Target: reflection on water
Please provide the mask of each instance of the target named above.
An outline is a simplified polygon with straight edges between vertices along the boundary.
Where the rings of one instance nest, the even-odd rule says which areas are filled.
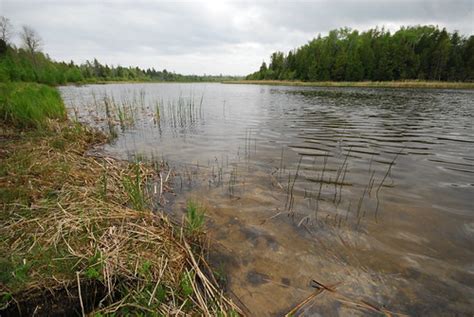
[[[316,290],[310,283],[313,279],[326,285],[332,285],[334,292],[325,291],[302,306],[298,313],[332,315],[358,315],[377,314],[383,310],[418,315],[472,314],[474,305],[474,220],[472,196],[474,192],[474,136],[473,132],[474,92],[468,91],[283,87],[207,84],[122,84],[114,85],[60,88],[73,116],[105,129],[114,128],[118,138],[104,148],[108,153],[125,158],[136,156],[163,158],[176,167],[175,190],[181,193],[174,206],[176,212],[183,208],[186,198],[195,197],[207,205],[210,231],[219,252],[212,257],[213,263],[227,273],[229,288],[254,315],[276,315],[286,313]]]

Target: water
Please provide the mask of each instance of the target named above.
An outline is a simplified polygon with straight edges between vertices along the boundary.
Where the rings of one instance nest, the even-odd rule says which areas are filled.
[[[108,154],[123,158],[143,157],[166,160],[177,173],[174,186],[177,197],[171,208],[175,214],[181,213],[188,198],[206,205],[208,229],[215,248],[210,261],[226,275],[229,289],[253,315],[283,315],[315,292],[310,280],[333,286],[334,292],[325,291],[312,299],[298,311],[310,315],[378,315],[382,310],[413,315],[472,315],[474,311],[474,172],[474,91],[284,87],[245,85],[197,84],[118,84],[60,88],[72,116],[106,130],[113,129],[118,137],[102,149]],[[109,115],[116,120],[107,120],[103,97],[109,97]]]

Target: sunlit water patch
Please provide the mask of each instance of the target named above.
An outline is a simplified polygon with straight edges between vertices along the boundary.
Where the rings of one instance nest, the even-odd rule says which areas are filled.
[[[473,131],[474,95],[472,91],[281,87],[242,85],[200,84],[118,84],[60,88],[72,118],[97,126],[117,136],[115,140],[104,147],[104,152],[118,157],[130,159],[138,156],[156,160],[166,160],[176,171],[174,191],[180,194],[173,205],[173,212],[179,214],[188,198],[198,200],[207,206],[209,230],[217,251],[212,257],[215,266],[223,269],[230,289],[254,315],[276,315],[286,313],[318,289],[312,280],[332,286],[333,292],[325,291],[301,306],[299,313],[363,315],[385,311],[421,315],[472,314],[474,305],[473,197],[474,191],[474,135]]]

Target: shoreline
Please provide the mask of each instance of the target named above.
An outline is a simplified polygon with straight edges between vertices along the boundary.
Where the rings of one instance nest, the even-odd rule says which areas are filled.
[[[291,86],[314,87],[344,87],[367,88],[400,88],[407,89],[405,88],[414,89],[449,89],[472,90],[474,89],[474,83],[460,82],[424,81],[384,81],[376,82],[372,81],[350,82],[335,82],[333,81],[317,82],[291,81],[269,80],[240,80],[236,81],[223,81],[222,84],[245,84],[279,86]]]
[[[72,82],[68,82],[63,84],[55,85],[56,87],[67,86],[73,86],[96,85],[120,84],[182,84],[191,84],[196,83],[200,84],[201,83],[205,84],[214,83],[225,83],[226,81],[217,80],[213,81],[208,80],[204,81],[164,81],[142,80],[114,80],[106,81],[101,80],[99,81],[90,81]]]
[[[162,182],[160,172],[165,171],[166,166],[143,161],[132,162],[89,155],[89,151],[109,141],[107,136],[87,126],[66,119],[50,120],[40,127],[16,127],[0,121],[0,192],[2,212],[0,216],[0,255],[0,275],[1,314],[12,315],[48,314],[55,313],[62,315],[117,312],[137,314],[155,311],[165,315],[171,311],[200,315],[238,316],[242,314],[239,307],[223,293],[224,286],[217,283],[213,272],[206,260],[206,235],[202,221],[204,212],[197,203],[187,205],[185,223],[178,223],[161,212],[162,208],[155,211],[153,193],[146,188],[149,182],[161,182],[167,189],[166,180]],[[190,208],[194,208],[192,217],[188,216]]]

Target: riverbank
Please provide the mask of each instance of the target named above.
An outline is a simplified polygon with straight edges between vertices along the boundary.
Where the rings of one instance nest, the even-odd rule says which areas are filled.
[[[241,80],[239,81],[224,81],[223,84],[250,84],[269,85],[292,86],[324,87],[350,87],[373,88],[414,88],[423,89],[427,88],[432,89],[474,89],[474,83],[460,82],[423,81],[387,81],[375,82],[371,81],[351,82],[337,82],[331,81],[315,82],[268,80]]]
[[[152,211],[156,190],[148,187],[150,183],[163,184],[157,188],[167,188],[166,179],[161,179],[160,175],[169,175],[162,165],[143,162],[126,162],[107,157],[95,157],[88,154],[91,148],[107,142],[106,136],[85,126],[69,121],[63,116],[51,118],[47,112],[24,111],[12,113],[9,107],[15,99],[10,95],[1,100],[0,109],[4,115],[0,124],[0,203],[2,212],[0,218],[0,275],[1,315],[82,315],[93,312],[99,315],[110,313],[120,314],[205,315],[238,315],[239,309],[222,292],[205,260],[205,236],[203,229],[202,212],[196,204],[189,204],[184,224],[177,224],[158,211]],[[36,110],[42,95],[49,96],[55,88],[39,85],[16,87],[12,83],[10,88],[47,92],[29,95],[21,94],[23,102],[14,104]],[[14,113],[27,113],[33,121],[27,123]],[[65,106],[60,102],[53,107],[62,111]]]

